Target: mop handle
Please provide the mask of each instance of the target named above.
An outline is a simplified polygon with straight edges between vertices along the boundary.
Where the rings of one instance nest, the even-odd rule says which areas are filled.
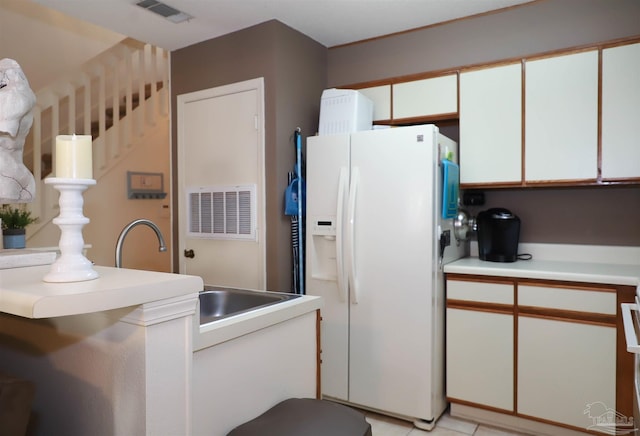
[[[299,247],[298,256],[299,260],[298,264],[299,272],[299,294],[305,294],[304,285],[304,243],[303,230],[304,226],[303,215],[302,170],[302,156],[301,133],[300,127],[297,127],[294,134],[296,149],[296,171],[298,178],[297,190],[298,206],[297,214],[298,216],[298,235]]]

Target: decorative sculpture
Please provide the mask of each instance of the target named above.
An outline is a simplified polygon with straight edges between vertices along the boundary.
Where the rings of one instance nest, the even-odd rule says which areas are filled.
[[[35,194],[35,180],[32,174],[23,163],[23,153],[25,141],[33,122],[32,109],[36,102],[36,98],[20,66],[15,60],[5,58],[0,60],[0,203],[28,203],[34,200]]]

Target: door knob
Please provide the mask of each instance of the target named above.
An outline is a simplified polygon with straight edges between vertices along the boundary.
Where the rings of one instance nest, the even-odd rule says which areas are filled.
[[[192,249],[185,249],[184,252],[184,256],[188,258],[194,258],[195,256],[194,250]]]

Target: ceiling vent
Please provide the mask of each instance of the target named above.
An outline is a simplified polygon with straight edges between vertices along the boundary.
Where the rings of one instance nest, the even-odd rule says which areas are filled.
[[[193,17],[170,6],[156,0],[143,0],[136,3],[136,5],[144,9],[146,9],[159,15],[174,23],[178,23],[189,20]]]

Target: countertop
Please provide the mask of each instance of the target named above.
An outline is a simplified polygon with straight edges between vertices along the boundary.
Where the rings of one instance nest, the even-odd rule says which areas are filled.
[[[94,280],[69,283],[47,283],[41,279],[50,271],[50,265],[7,269],[0,271],[0,312],[11,314],[28,318],[46,318],[96,312],[137,305],[199,292],[203,289],[203,282],[200,277],[177,274],[108,267],[94,266],[100,277]]]
[[[581,262],[554,260],[520,260],[510,263],[503,263],[483,261],[476,257],[467,257],[444,265],[444,273],[451,273],[525,278],[569,281],[619,285],[627,285],[640,287],[640,265],[602,263],[598,262]]]

